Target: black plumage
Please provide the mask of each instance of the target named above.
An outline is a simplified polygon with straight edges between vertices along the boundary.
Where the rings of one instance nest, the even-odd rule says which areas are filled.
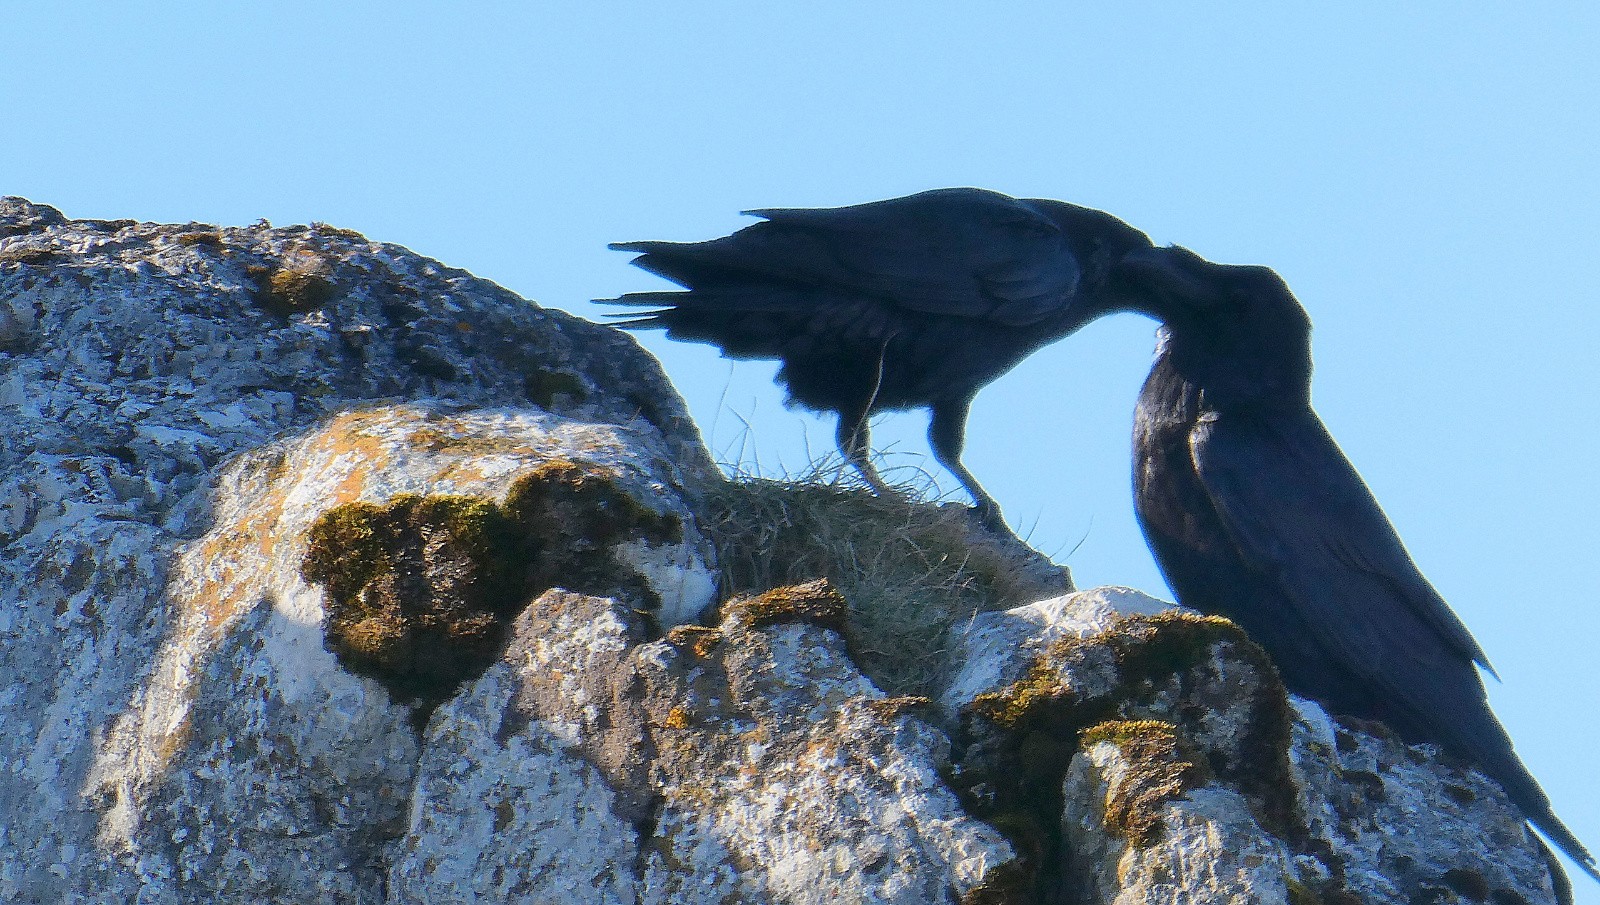
[[[1181,248],[1151,249],[1127,256],[1113,279],[1134,307],[1162,321],[1158,355],[1139,399],[1134,437],[1136,511],[1153,553],[1181,604],[1236,621],[1271,654],[1290,690],[1325,704],[1334,713],[1382,721],[1411,743],[1431,743],[1475,765],[1501,785],[1527,818],[1598,880],[1594,859],[1560,820],[1489,708],[1477,666],[1489,667],[1481,648],[1414,563],[1371,493],[1324,427],[1310,405],[1310,319],[1279,276],[1265,267],[1217,265]]]
[[[688,290],[631,293],[609,302],[657,308],[619,324],[631,328],[665,328],[671,338],[714,343],[731,359],[780,359],[778,379],[787,388],[789,404],[838,414],[836,438],[841,452],[876,490],[885,489],[870,460],[869,418],[876,412],[929,407],[929,442],[936,457],[971,493],[984,524],[1003,530],[1000,509],[961,462],[968,411],[976,392],[1039,348],[1077,329],[1093,311],[1111,265],[1130,249],[1150,246],[1143,234],[1106,213],[1057,201],[1015,198],[979,189],[957,188],[832,209],[775,209],[748,212],[766,219],[725,237],[699,243],[623,242],[611,247],[640,253],[633,263]]]

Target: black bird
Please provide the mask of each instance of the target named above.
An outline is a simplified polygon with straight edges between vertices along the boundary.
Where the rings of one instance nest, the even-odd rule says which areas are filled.
[[[629,328],[666,328],[669,338],[714,343],[731,359],[781,359],[777,379],[788,388],[788,405],[838,413],[837,447],[875,490],[887,489],[870,461],[869,419],[876,412],[928,407],[931,413],[928,437],[934,455],[969,491],[985,526],[1004,531],[1000,509],[961,462],[969,405],[977,392],[1039,348],[1068,334],[1089,320],[1111,265],[1130,249],[1150,246],[1147,236],[1106,213],[1057,201],[1015,198],[978,188],[951,188],[859,205],[827,209],[771,209],[746,212],[766,219],[726,237],[698,243],[640,242],[614,244],[611,248],[642,253],[632,263],[684,286],[688,291],[638,292],[605,302],[658,308],[619,324]]]
[[[1181,604],[1236,621],[1272,655],[1289,690],[1324,703],[1334,713],[1382,721],[1411,743],[1430,743],[1475,765],[1500,784],[1525,816],[1597,880],[1595,859],[1559,819],[1489,707],[1477,666],[1491,668],[1478,644],[1414,563],[1366,485],[1333,440],[1310,405],[1310,319],[1279,276],[1265,267],[1214,264],[1180,247],[1133,252],[1118,265],[1114,280],[1129,306],[1162,321],[1156,361],[1140,395],[1134,432],[1134,479],[1137,515],[1157,561]]]

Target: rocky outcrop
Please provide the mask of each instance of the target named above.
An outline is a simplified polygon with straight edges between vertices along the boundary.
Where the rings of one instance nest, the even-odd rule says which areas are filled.
[[[658,367],[621,333],[537,307],[483,280],[343,230],[71,221],[46,206],[0,201],[0,661],[0,900],[25,902],[1275,902],[1553,902],[1543,852],[1491,782],[1368,726],[1345,726],[1283,693],[1269,662],[1235,628],[1117,588],[1072,594],[1064,570],[973,533],[960,510],[893,505],[847,490],[765,487],[758,506],[735,501]],[[882,581],[900,559],[931,580],[891,601]],[[728,527],[741,509],[773,530]]]
[[[1559,898],[1545,850],[1498,787],[1479,773],[1439,758],[1431,749],[1407,746],[1381,725],[1341,726],[1314,703],[1286,695],[1264,653],[1226,620],[1194,614],[1124,589],[1102,588],[978,618],[965,640],[969,653],[1017,649],[1021,655],[1001,662],[996,677],[962,709],[967,722],[957,779],[974,811],[1013,828],[1058,860],[1038,864],[1040,875],[1062,901],[1098,903],[1304,903],[1553,902]],[[1012,640],[1023,635],[1055,639],[1030,652]]]

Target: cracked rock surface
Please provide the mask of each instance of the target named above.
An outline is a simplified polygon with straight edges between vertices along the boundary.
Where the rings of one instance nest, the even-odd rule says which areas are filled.
[[[8,197],[0,210],[0,901],[31,903],[1029,903],[1036,902],[1549,903],[1556,897],[1536,842],[1492,782],[1371,726],[1343,725],[1283,692],[1269,663],[1231,624],[1186,613],[1129,589],[1100,588],[960,621],[932,674],[955,677],[926,698],[885,696],[854,662],[846,601],[824,580],[720,598],[715,546],[699,507],[718,473],[659,367],[622,333],[541,308],[473,275],[337,228],[73,221],[51,208]]]

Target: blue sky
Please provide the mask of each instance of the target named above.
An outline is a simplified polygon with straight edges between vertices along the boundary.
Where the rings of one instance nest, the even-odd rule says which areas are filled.
[[[1420,565],[1476,634],[1505,680],[1489,692],[1521,753],[1577,834],[1600,847],[1595,590],[1600,482],[1595,476],[1600,318],[1592,270],[1600,240],[1600,6],[1581,3],[1345,5],[1318,11],[1296,4],[462,3],[6,4],[0,7],[0,102],[8,135],[0,145],[0,191],[60,207],[68,216],[224,223],[328,221],[468,269],[546,305],[596,317],[589,299],[658,285],[605,243],[642,238],[702,240],[740,227],[742,208],[848,204],[958,184],[1095,205],[1215,260],[1268,264],[1284,275],[1314,319],[1315,406],[1390,514]],[[1153,324],[1124,314],[1043,351],[977,397],[966,460],[1020,530],[1073,567],[1081,586],[1121,583],[1166,593],[1130,513],[1128,438],[1133,403],[1151,355]],[[714,350],[642,336],[685,395],[715,452],[775,474],[831,447],[831,424],[783,409],[768,364],[728,364]],[[891,469],[930,469],[920,414],[883,417],[874,433]],[[1600,886],[1578,880],[1579,901],[1600,904]]]

